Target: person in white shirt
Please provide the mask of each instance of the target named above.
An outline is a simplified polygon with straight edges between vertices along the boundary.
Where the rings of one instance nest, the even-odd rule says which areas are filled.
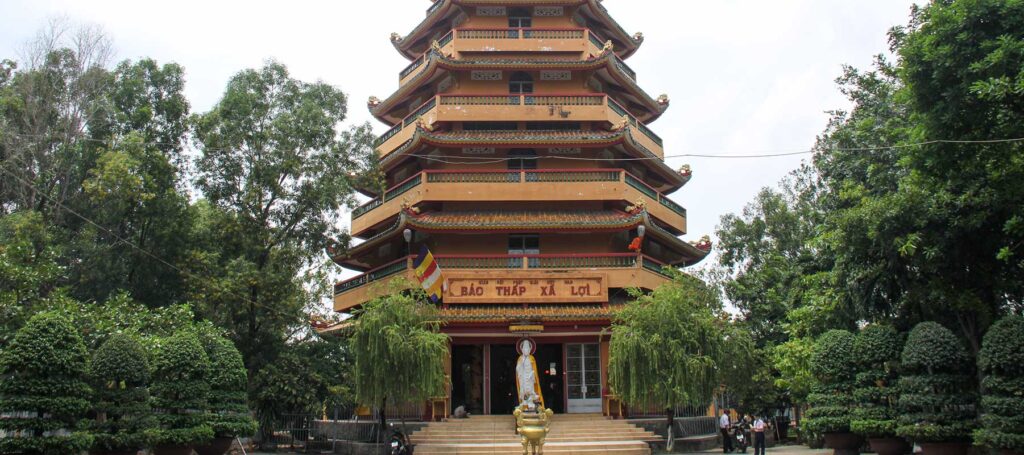
[[[729,453],[733,451],[733,447],[731,435],[730,436],[731,421],[728,409],[724,409],[719,420],[719,425],[723,441],[723,453]]]
[[[767,425],[762,416],[758,416],[754,422],[753,426],[754,440],[754,455],[765,455],[766,451],[766,447],[765,432],[767,428]]]

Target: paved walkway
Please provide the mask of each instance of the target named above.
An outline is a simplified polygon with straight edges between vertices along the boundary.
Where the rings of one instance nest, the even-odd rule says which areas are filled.
[[[786,445],[767,448],[766,455],[831,455],[832,449],[811,449],[806,446],[800,445]],[[696,452],[696,454],[705,455],[722,455],[721,448],[702,452]],[[753,455],[753,448],[748,448],[747,455]],[[732,455],[741,454],[735,451]]]

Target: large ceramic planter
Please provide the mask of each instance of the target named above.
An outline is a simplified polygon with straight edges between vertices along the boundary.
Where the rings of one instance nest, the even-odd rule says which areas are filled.
[[[824,433],[825,448],[833,449],[833,455],[859,455],[861,446],[863,441],[859,435],[852,433]]]
[[[231,448],[234,438],[224,437],[219,437],[214,439],[208,444],[195,447],[195,450],[198,455],[224,455]]]
[[[971,445],[970,443],[952,442],[946,443],[919,443],[922,449],[922,455],[967,455]]]
[[[193,450],[191,446],[182,446],[174,445],[172,446],[157,446],[152,449],[153,455],[192,455]]]
[[[879,455],[902,455],[911,453],[912,447],[906,440],[896,437],[890,438],[870,438],[868,441],[872,450]]]

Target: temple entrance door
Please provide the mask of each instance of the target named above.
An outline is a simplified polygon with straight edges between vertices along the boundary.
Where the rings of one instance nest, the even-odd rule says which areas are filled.
[[[518,356],[515,345],[491,345],[490,375],[491,379],[491,387],[490,394],[491,400],[490,413],[494,415],[511,415],[518,404],[516,382],[516,373],[515,369]]]
[[[602,393],[600,355],[600,349],[598,344],[566,344],[567,363],[566,367],[568,396],[568,413],[600,413],[602,409],[601,391]]]
[[[483,414],[483,346],[471,346],[455,345],[452,350],[452,390],[450,415],[459,406],[464,405],[470,414]]]

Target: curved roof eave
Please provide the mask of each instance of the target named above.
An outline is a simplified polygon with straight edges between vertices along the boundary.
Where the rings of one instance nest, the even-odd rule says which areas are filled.
[[[670,104],[668,97],[663,95],[657,99],[652,97],[616,63],[617,58],[608,48],[598,56],[590,59],[577,61],[551,60],[456,60],[443,55],[436,48],[428,52],[427,67],[386,99],[381,101],[372,98],[373,103],[368,104],[369,111],[375,118],[392,127],[398,123],[387,118],[386,114],[410,93],[420,88],[421,84],[432,79],[437,69],[458,70],[467,70],[508,69],[512,70],[533,69],[558,69],[583,70],[604,69],[623,86],[629,88],[632,94],[642,101],[650,114],[642,119],[646,124],[655,120],[667,110]]]
[[[409,141],[383,158],[380,164],[383,169],[388,169],[393,161],[424,144],[440,147],[458,147],[489,146],[506,144],[516,146],[527,145],[567,147],[580,147],[595,148],[621,145],[631,148],[635,153],[651,159],[646,161],[671,185],[672,191],[682,188],[690,179],[691,175],[678,172],[670,168],[659,158],[636,141],[627,127],[617,131],[594,133],[594,138],[583,139],[575,138],[561,139],[551,133],[548,138],[528,140],[518,137],[506,140],[494,139],[489,141],[481,139],[456,141],[443,135],[425,130],[422,126],[417,126],[417,130]],[[523,136],[530,132],[516,131]]]
[[[344,254],[332,255],[332,260],[339,265],[362,269],[350,261],[353,257],[359,257],[372,248],[399,235],[407,227],[428,233],[483,232],[514,232],[524,229],[541,232],[574,232],[580,230],[556,226],[541,228],[535,225],[511,226],[500,226],[488,229],[480,227],[479,223],[469,222],[444,226],[433,226],[416,220],[423,215],[412,215],[406,210],[402,210],[395,224],[360,244],[351,248]],[[649,234],[657,237],[681,256],[682,259],[668,264],[689,266],[700,262],[710,254],[710,243],[706,249],[683,240],[655,224],[644,207],[637,207],[635,211],[627,213],[620,221],[608,221],[606,225],[597,224],[586,226],[586,230],[617,231],[631,230],[640,225],[647,226]]]
[[[403,37],[394,32],[391,39],[393,45],[399,53],[411,61],[419,57],[419,54],[412,51],[412,46],[424,38],[425,32],[433,28],[441,18],[446,18],[451,11],[453,6],[466,6],[496,4],[508,4],[506,0],[438,0],[439,6],[431,8],[425,19],[418,24],[414,29]],[[629,44],[621,53],[620,58],[627,59],[638,51],[644,40],[643,33],[638,33],[631,35],[614,19],[598,0],[520,0],[520,4],[539,5],[550,4],[554,5],[585,6],[587,11],[610,32],[616,34],[615,38],[620,42]]]

